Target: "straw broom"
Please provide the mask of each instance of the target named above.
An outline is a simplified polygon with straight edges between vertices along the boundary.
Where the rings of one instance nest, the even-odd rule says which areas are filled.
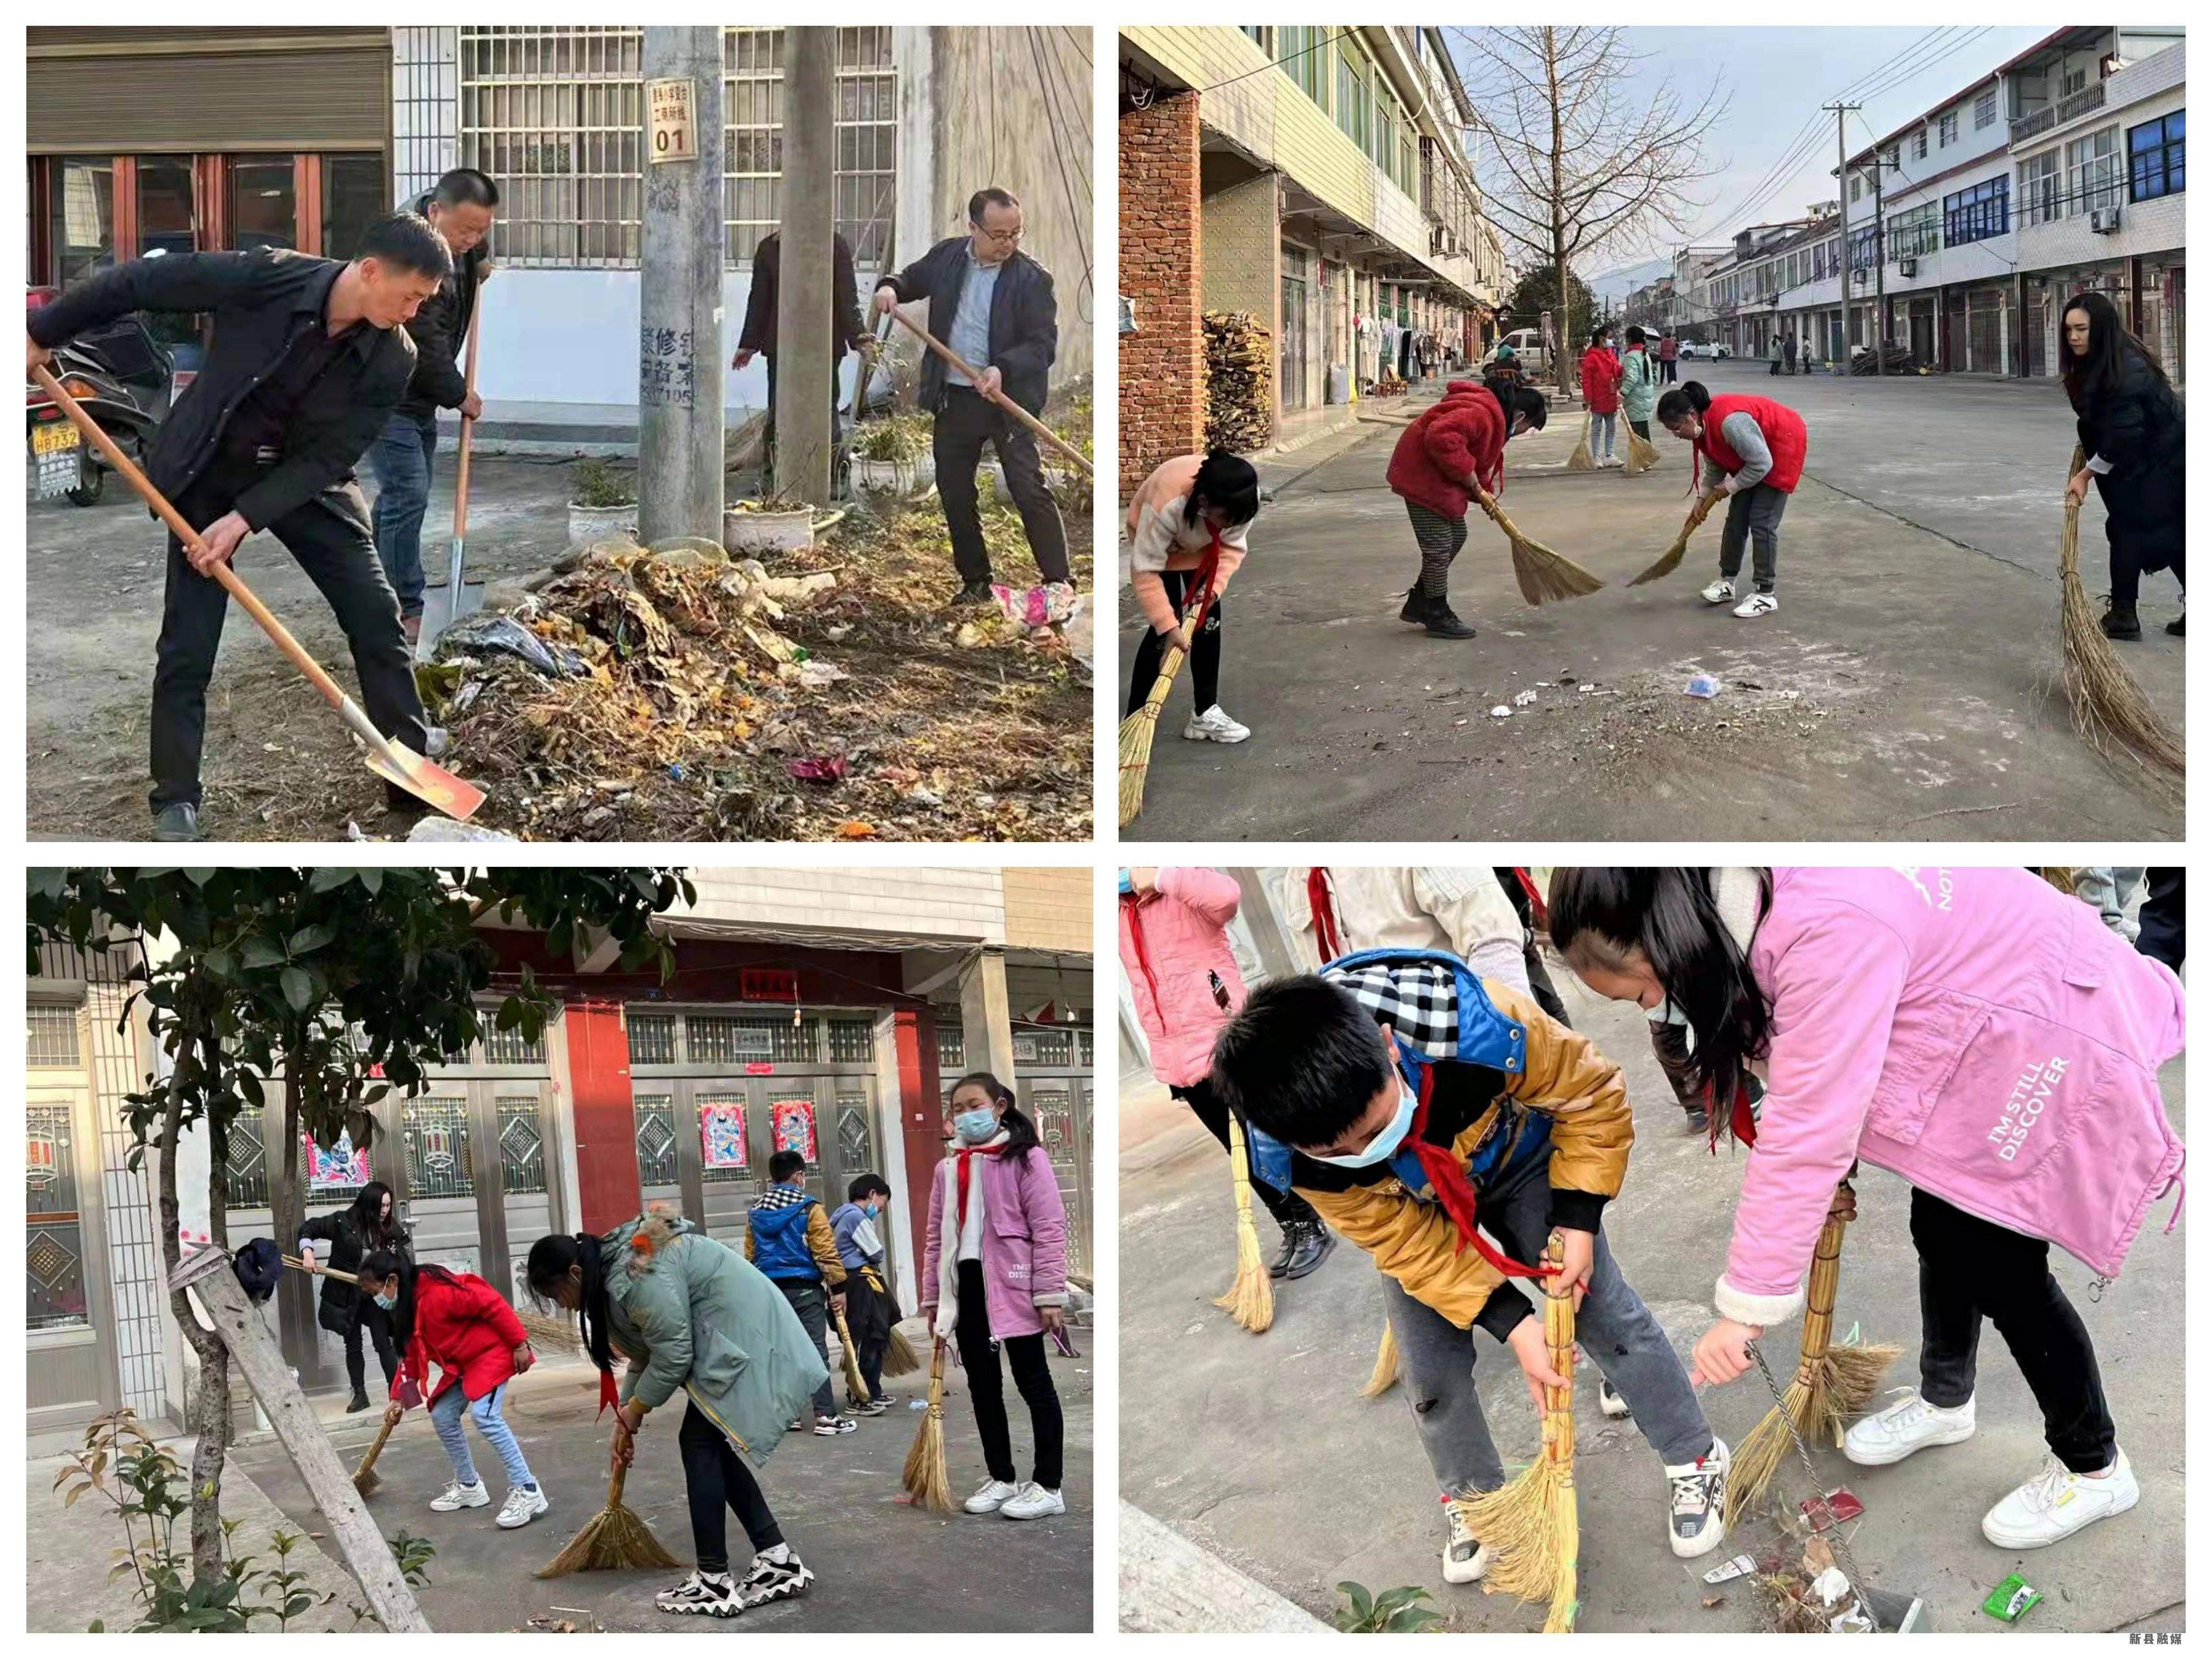
[[[1156,682],[1142,707],[1122,720],[1119,733],[1119,825],[1126,828],[1141,811],[1152,747],[1162,708],[1187,654],[1181,647],[1170,646],[1164,656]],[[1194,620],[1189,632],[1194,641],[1203,627],[1214,595],[1211,579],[1203,584],[1197,600],[1188,612]]]
[[[612,1469],[606,1506],[583,1527],[554,1559],[534,1575],[542,1580],[580,1571],[668,1569],[680,1565],[657,1540],[645,1522],[622,1501],[628,1467],[617,1463]]]
[[[902,1490],[915,1507],[947,1514],[955,1509],[945,1460],[943,1419],[943,1406],[945,1340],[940,1336],[934,1342],[927,1409],[902,1469]]]
[[[1230,1291],[1215,1299],[1215,1305],[1227,1310],[1235,1322],[1254,1334],[1264,1334],[1272,1325],[1273,1309],[1272,1280],[1263,1262],[1253,1212],[1253,1197],[1245,1134],[1241,1121],[1232,1114],[1230,1118],[1231,1163],[1236,1203],[1238,1270]]]
[[[1588,569],[1521,533],[1488,492],[1475,485],[1473,492],[1486,514],[1507,534],[1510,544],[1516,583],[1524,599],[1534,606],[1551,601],[1583,596],[1604,587],[1604,582]]]
[[[1793,1445],[1792,1427],[1808,1443],[1825,1436],[1841,1447],[1846,1423],[1868,1403],[1900,1348],[1888,1346],[1832,1346],[1831,1340],[1845,1217],[1832,1208],[1819,1237],[1808,1279],[1798,1372],[1784,1395],[1784,1407],[1770,1409],[1731,1455],[1725,1511],[1726,1524],[1732,1529],[1765,1491]]]
[[[857,1350],[850,1333],[843,1309],[833,1304],[833,1310],[842,1346],[842,1365],[849,1399],[856,1405],[866,1405],[872,1396],[862,1376],[857,1357]]]
[[[919,1355],[897,1326],[893,1325],[888,1341],[884,1364],[884,1374],[895,1376],[907,1375],[922,1369]]]
[[[352,1477],[358,1493],[364,1500],[371,1497],[383,1484],[380,1477],[375,1474],[374,1467],[396,1424],[387,1419],[380,1425],[377,1434],[356,1468]]]
[[[1571,1397],[1575,1348],[1573,1292],[1554,1297],[1545,1288],[1546,1337],[1552,1369],[1568,1381],[1565,1388],[1544,1388],[1543,1445],[1536,1461],[1512,1481],[1493,1492],[1452,1500],[1477,1537],[1494,1552],[1493,1564],[1484,1580],[1485,1592],[1501,1591],[1523,1601],[1549,1604],[1544,1633],[1569,1632],[1577,1613],[1578,1520],[1573,1479],[1574,1436]],[[1552,1272],[1560,1261],[1561,1241],[1554,1232],[1547,1247],[1544,1267]]]
[[[1645,585],[1673,573],[1681,562],[1691,538],[1723,492],[1714,489],[1704,495],[1688,515],[1675,539],[1661,558],[1632,580],[1629,586]]]
[[[1578,471],[1595,470],[1595,462],[1589,443],[1592,416],[1586,412],[1579,442],[1568,464],[1568,470]]]
[[[2185,771],[2183,742],[2157,714],[2100,626],[2081,583],[2079,568],[2079,503],[2069,500],[2063,520],[2059,568],[2062,592],[2061,626],[2066,686],[2077,733],[2102,753],[2115,743],[2145,769],[2179,779]],[[2069,477],[2085,465],[2084,451],[2076,446]]]
[[[1373,1372],[1360,1391],[1362,1398],[1377,1398],[1390,1389],[1399,1379],[1400,1358],[1394,1329],[1387,1322],[1378,1347]]]
[[[1626,427],[1627,457],[1622,471],[1627,476],[1638,476],[1656,467],[1661,459],[1656,447],[1640,434],[1631,425]]]

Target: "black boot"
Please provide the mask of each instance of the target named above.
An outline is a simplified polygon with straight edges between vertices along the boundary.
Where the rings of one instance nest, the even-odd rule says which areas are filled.
[[[2142,639],[2142,628],[2135,608],[2131,605],[2124,607],[2114,602],[2100,619],[2100,628],[2107,637],[2118,640],[2134,641]]]
[[[1308,1219],[1295,1219],[1283,1226],[1283,1254],[1270,1269],[1271,1276],[1288,1280],[1302,1278],[1316,1270],[1334,1248],[1334,1237],[1317,1217]]]
[[[1405,602],[1399,615],[1400,621],[1417,626],[1424,625],[1427,619],[1426,605],[1418,582],[1405,594]]]
[[[987,580],[966,581],[960,590],[947,604],[947,609],[992,605],[995,602],[991,583]]]
[[[1476,635],[1476,629],[1455,616],[1444,596],[1439,595],[1425,601],[1425,626],[1427,633],[1434,636],[1459,640],[1473,638]]]
[[[369,1409],[371,1402],[362,1387],[355,1385],[350,1400],[346,1410],[349,1414],[361,1413]]]

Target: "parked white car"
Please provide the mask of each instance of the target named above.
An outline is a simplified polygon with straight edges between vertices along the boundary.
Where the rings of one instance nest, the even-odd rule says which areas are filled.
[[[1543,343],[1540,331],[1534,329],[1522,329],[1508,333],[1501,343],[1511,345],[1524,377],[1540,380],[1548,370],[1548,356]]]
[[[1686,359],[1716,360],[1728,358],[1732,355],[1723,343],[1685,343],[1680,349],[1680,356]]]

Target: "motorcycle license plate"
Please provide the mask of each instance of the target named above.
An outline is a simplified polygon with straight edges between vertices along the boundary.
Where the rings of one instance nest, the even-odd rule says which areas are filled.
[[[81,485],[83,453],[76,428],[65,421],[33,428],[29,434],[29,498],[42,501],[58,498]]]
[[[82,438],[76,427],[66,420],[34,428],[29,434],[33,453],[42,456],[78,449]]]

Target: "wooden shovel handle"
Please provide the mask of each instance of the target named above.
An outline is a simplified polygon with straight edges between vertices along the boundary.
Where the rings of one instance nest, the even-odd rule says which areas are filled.
[[[70,420],[187,548],[201,546],[203,538],[43,365],[32,368],[31,375]],[[335,708],[343,708],[345,695],[225,562],[214,567],[211,574],[240,605],[292,663]]]
[[[1018,421],[1091,477],[1094,476],[1092,462],[1000,390],[993,398]],[[923,342],[932,350],[975,383],[981,373],[927,330],[907,317],[902,311],[894,308],[890,314]]]
[[[465,539],[469,493],[473,418],[463,415],[460,428],[453,534],[455,540]],[[475,393],[478,361],[478,332],[483,310],[483,295],[480,284],[471,314],[468,335],[465,389],[470,395]]]

